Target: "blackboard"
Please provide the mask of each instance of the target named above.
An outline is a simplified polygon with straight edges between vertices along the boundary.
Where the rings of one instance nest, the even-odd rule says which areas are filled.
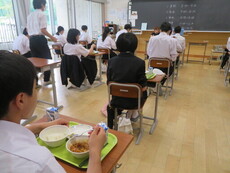
[[[138,18],[135,23],[135,28],[141,29],[141,23],[148,23],[147,28],[152,30],[154,26],[155,27],[160,26],[162,22],[166,21],[171,23],[173,27],[178,25],[182,26],[186,30],[190,30],[213,31],[230,31],[230,0],[132,0],[131,11],[137,11],[138,15]]]

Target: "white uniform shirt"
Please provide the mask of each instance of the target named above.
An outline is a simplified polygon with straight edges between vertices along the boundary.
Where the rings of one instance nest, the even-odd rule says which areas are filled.
[[[13,50],[19,50],[21,55],[25,54],[30,51],[29,40],[29,38],[23,34],[21,34],[14,40],[13,45]]]
[[[106,37],[104,41],[102,41],[102,36],[100,36],[97,41],[97,48],[101,48],[112,49],[117,49],[115,41],[109,36]]]
[[[117,31],[115,42],[116,42],[119,36],[123,33],[125,33],[129,32],[125,29],[120,30],[118,33]]]
[[[8,173],[14,172],[15,173],[23,173],[27,172],[32,173],[64,173],[65,171],[58,163],[48,149],[39,145],[38,144],[34,135],[31,131],[20,125],[12,122],[0,120],[0,140],[1,138],[0,147],[0,164],[1,172]]]
[[[74,44],[66,43],[64,46],[63,51],[64,49],[64,54],[69,55],[76,55],[80,60],[81,62],[81,56],[85,56],[84,57],[88,56],[89,52],[89,50],[85,48],[80,44],[78,43],[79,44]]]
[[[229,36],[226,47],[230,52],[230,38]]]
[[[83,31],[82,31],[80,36],[79,41],[87,41],[89,45],[92,41],[92,39],[87,32]]]
[[[177,51],[179,52],[183,52],[185,50],[185,46],[186,42],[185,44],[185,38],[178,33],[177,33],[171,37],[176,38],[182,49],[182,51]]]
[[[38,9],[37,8],[34,12],[30,13],[30,14],[27,18],[27,29],[28,33],[30,36],[33,35],[43,35],[41,31],[42,30],[40,29],[47,28],[47,23],[45,14],[42,10]]]
[[[149,57],[166,58],[170,59],[174,61],[175,61],[178,55],[177,50],[177,43],[176,39],[171,38],[167,33],[163,32],[162,32],[158,35],[150,38],[147,49],[147,53]]]
[[[60,43],[63,47],[66,42],[67,44],[67,41],[64,35],[58,34],[60,35],[55,34],[54,36],[57,40],[57,43]]]

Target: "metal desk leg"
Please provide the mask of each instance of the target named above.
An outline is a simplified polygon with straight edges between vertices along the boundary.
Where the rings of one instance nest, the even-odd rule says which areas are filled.
[[[153,117],[154,123],[152,125],[149,133],[152,134],[154,130],[157,125],[158,122],[157,117],[158,102],[159,92],[159,87],[160,83],[156,83],[157,89],[155,101],[155,106],[154,115],[154,119]]]
[[[102,55],[98,56],[99,58],[99,84],[95,85],[94,87],[95,87],[99,86],[103,84],[102,79],[102,69],[101,65],[102,63],[101,58],[102,60]]]
[[[189,44],[187,56],[187,62],[188,64],[188,60],[190,49],[190,44]]]
[[[53,95],[54,107],[58,107],[57,98],[56,89],[55,80],[54,73],[54,69],[52,65],[50,70],[51,70],[52,87],[53,91]]]
[[[204,62],[205,56],[207,45],[206,43],[205,46],[205,47],[203,59],[203,64]]]

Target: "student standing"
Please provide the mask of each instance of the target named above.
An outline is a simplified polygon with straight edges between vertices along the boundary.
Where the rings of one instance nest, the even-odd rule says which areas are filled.
[[[50,34],[47,30],[47,24],[46,17],[44,12],[46,5],[46,0],[33,0],[33,6],[35,10],[35,11],[30,14],[27,18],[27,27],[28,33],[30,36],[30,46],[31,52],[33,57],[37,57],[45,59],[52,59],[50,51],[47,40],[45,37],[45,36],[49,37],[52,41],[56,42],[58,40]],[[44,84],[51,84],[50,79],[50,71],[45,71],[44,74]]]
[[[13,50],[19,50],[20,54],[25,57],[27,58],[31,57],[31,55],[29,43],[29,36],[26,28],[24,28],[23,33],[24,34],[21,34],[14,40],[13,45]]]
[[[117,40],[120,34],[121,35],[123,33],[131,32],[132,30],[132,26],[130,24],[126,24],[124,27],[124,29],[123,29],[118,32],[117,32],[115,41],[117,41]]]
[[[86,31],[88,31],[88,27],[86,25],[82,25],[81,29],[82,29],[81,35],[80,36],[79,41],[87,41],[88,45],[91,45],[92,41],[92,37],[90,37],[89,33]]]
[[[46,147],[38,145],[36,138],[34,134],[39,134],[41,130],[49,126],[57,124],[64,125],[68,125],[68,120],[60,119],[50,122],[32,124],[25,127],[20,125],[20,120],[29,118],[33,113],[37,102],[36,79],[36,71],[31,62],[22,56],[5,51],[0,50],[0,74],[6,74],[4,75],[0,75],[0,117],[0,136],[1,140],[0,145],[0,164],[1,172],[7,172],[22,173],[26,172],[35,173],[64,173],[65,171]],[[89,138],[89,163],[87,173],[102,173],[100,155],[106,139],[105,133],[103,128],[96,126],[91,134]]]

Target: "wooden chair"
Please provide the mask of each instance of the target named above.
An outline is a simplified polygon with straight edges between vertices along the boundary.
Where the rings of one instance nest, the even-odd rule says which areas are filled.
[[[20,51],[18,50],[12,50],[12,53],[20,55]]]
[[[79,41],[79,44],[83,45],[84,47],[88,48],[88,42],[83,40]]]
[[[138,113],[140,117],[139,126],[139,133],[136,142],[136,144],[139,144],[143,134],[143,130],[142,126],[143,118],[142,110],[144,103],[141,103],[142,93],[142,88],[139,84],[133,83],[124,83],[110,82],[108,85],[108,94],[109,106],[114,108],[115,109],[114,128],[116,131],[118,128],[118,123],[117,125],[118,119],[118,109],[127,110],[138,110]],[[113,107],[111,104],[111,96],[114,96],[126,98],[133,98],[137,99],[138,105],[136,108],[132,109],[128,109],[125,107]]]
[[[54,51],[52,51],[55,56],[56,54],[59,58],[60,55],[61,59],[64,55],[63,50],[63,48],[61,44],[53,44],[52,46],[52,50]],[[59,54],[59,52],[60,52],[60,53]]]
[[[149,60],[149,64],[148,66],[150,67],[162,69],[163,68],[167,68],[167,72],[165,78],[167,78],[166,82],[166,86],[161,86],[166,88],[165,93],[165,99],[167,98],[168,94],[168,89],[170,89],[169,94],[170,95],[171,95],[173,87],[174,81],[174,70],[170,77],[170,69],[172,62],[172,61],[166,58],[150,58]],[[169,80],[171,80],[171,86],[169,86]]]
[[[108,55],[108,61],[110,58],[110,49],[102,48],[100,48],[96,49],[100,52],[102,52]]]

